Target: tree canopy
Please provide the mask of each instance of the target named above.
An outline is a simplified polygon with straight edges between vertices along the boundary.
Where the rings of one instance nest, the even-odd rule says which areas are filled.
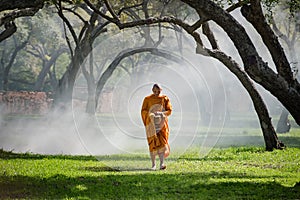
[[[41,0],[27,1],[14,0],[12,1],[0,1],[2,15],[0,21],[1,31],[0,40],[4,45],[6,40],[15,35],[18,28],[22,26],[16,23],[16,19],[31,16],[37,16],[37,12],[45,6],[51,8],[55,15],[60,17],[60,22],[55,18],[49,19],[58,25],[56,29],[61,30],[61,35],[53,31],[52,39],[43,37],[43,20],[47,16],[39,14],[41,20],[27,22],[41,28],[38,35],[27,33],[28,39],[23,40],[22,45],[16,44],[7,55],[13,59],[5,61],[7,67],[2,66],[3,76],[3,85],[7,84],[8,73],[17,54],[26,47],[27,52],[31,54],[38,65],[42,65],[36,82],[33,88],[40,89],[45,82],[45,78],[48,74],[52,83],[57,86],[55,91],[59,99],[59,93],[71,98],[75,80],[79,71],[87,58],[92,53],[95,42],[98,37],[109,30],[113,32],[126,29],[134,29],[141,34],[145,42],[137,52],[141,52],[158,48],[164,38],[160,28],[163,26],[176,32],[184,32],[194,40],[194,46],[196,54],[211,57],[219,61],[235,75],[245,88],[252,100],[264,134],[265,140],[269,141],[267,148],[271,149],[279,145],[267,108],[255,86],[254,82],[260,85],[274,96],[290,113],[298,124],[300,124],[300,85],[297,76],[298,66],[292,65],[280,40],[280,27],[274,23],[275,9],[279,7],[287,11],[289,17],[296,26],[288,31],[294,34],[292,41],[299,37],[300,21],[299,13],[300,5],[299,1],[286,1],[282,2],[270,0],[263,1],[257,0],[244,1],[180,0],[152,0],[128,1],[108,0],[90,1],[92,0],[64,1],[60,0],[50,1]],[[121,53],[109,66],[113,66],[108,76],[94,78],[93,69],[82,68],[85,78],[90,84],[90,91],[98,91],[90,97],[97,103],[97,93],[107,79],[112,73],[122,57]],[[54,65],[63,52],[67,52],[67,46],[69,51],[68,66],[58,81],[55,75]],[[261,39],[259,44],[265,48],[271,57],[271,64],[258,49],[242,20],[246,20]],[[233,44],[235,54],[229,52],[221,44],[218,39],[220,31],[227,36],[229,42]],[[153,31],[155,27],[158,33],[157,40],[153,38]],[[136,53],[128,50],[124,55],[128,57]],[[180,41],[178,37],[178,44],[180,47]]]

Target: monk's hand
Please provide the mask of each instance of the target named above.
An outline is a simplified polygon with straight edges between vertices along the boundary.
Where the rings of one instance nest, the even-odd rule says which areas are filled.
[[[149,113],[149,117],[153,122],[155,115],[154,113]]]
[[[165,116],[164,112],[157,112],[154,114],[159,115],[164,118],[165,118]]]

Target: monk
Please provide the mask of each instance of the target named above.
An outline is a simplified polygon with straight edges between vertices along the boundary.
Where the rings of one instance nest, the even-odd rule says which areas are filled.
[[[156,170],[156,155],[158,155],[160,160],[160,169],[163,170],[167,168],[164,162],[164,159],[169,156],[170,151],[170,147],[168,141],[169,135],[168,116],[170,116],[172,112],[172,106],[169,99],[166,95],[161,95],[162,88],[159,84],[154,84],[152,90],[153,94],[152,94],[144,98],[142,107],[141,112],[142,119],[145,127],[152,165],[152,170]]]

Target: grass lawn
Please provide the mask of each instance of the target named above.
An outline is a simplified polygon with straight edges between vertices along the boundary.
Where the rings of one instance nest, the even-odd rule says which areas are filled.
[[[164,171],[152,171],[148,170],[150,163],[148,155],[141,154],[101,156],[97,157],[89,156],[41,155],[27,153],[21,154],[0,150],[0,199],[215,199],[300,199],[300,147],[291,147],[284,150],[278,150],[271,152],[266,152],[263,147],[230,147],[222,149],[213,149],[205,158],[199,158],[198,149],[191,149],[177,159],[171,156],[167,160],[168,168]]]
[[[239,127],[224,127],[222,135],[218,135],[218,130],[211,129],[208,135],[210,139],[218,142],[205,158],[199,156],[199,147],[206,135],[205,131],[198,134],[195,138],[197,144],[183,153],[176,150],[171,146],[171,155],[167,160],[167,171],[149,171],[150,159],[148,155],[142,153],[101,156],[42,155],[29,153],[18,153],[0,150],[0,199],[206,199],[226,199],[230,200],[239,199],[300,199],[300,127],[294,128],[287,134],[278,134],[279,138],[287,145],[287,149],[270,152],[265,152],[262,134],[256,126],[247,127],[243,125]],[[179,142],[183,142],[187,138],[182,135]]]

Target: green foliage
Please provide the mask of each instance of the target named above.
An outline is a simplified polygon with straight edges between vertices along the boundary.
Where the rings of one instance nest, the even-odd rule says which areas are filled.
[[[290,13],[293,15],[297,13],[298,12],[300,12],[300,1],[298,0],[290,0],[288,1],[287,2],[287,3],[289,6]]]
[[[300,194],[299,148],[291,148],[281,151],[265,152],[262,148],[252,147],[235,147],[237,148],[217,149],[212,150],[206,158],[198,158],[197,149],[192,149],[178,159],[168,158],[168,167],[166,171],[148,171],[147,168],[150,163],[148,156],[136,154],[132,155],[124,155],[98,156],[99,162],[92,156],[39,155],[27,153],[21,154],[0,150],[0,199],[10,198],[15,199],[297,199]],[[125,167],[117,168],[111,168],[113,163],[123,163]]]
[[[1,63],[0,74],[4,72],[4,67],[8,65],[12,56],[14,49],[27,39],[28,41],[25,47],[20,51],[18,53],[14,61],[11,69],[9,73],[9,86],[8,90],[32,90],[36,79],[42,68],[44,60],[49,60],[52,54],[58,50],[62,46],[66,46],[61,25],[61,22],[58,16],[53,12],[53,8],[48,7],[39,11],[35,16],[19,18],[15,21],[18,28],[17,32],[11,37],[0,44]],[[60,78],[65,71],[70,59],[66,54],[62,54],[56,62],[56,68],[55,70],[57,78]],[[50,84],[46,84],[44,88],[48,88],[48,90],[52,90]],[[48,77],[45,83],[49,82]]]
[[[273,15],[273,11],[276,6],[278,6],[282,7],[283,10],[288,10],[289,15],[293,17],[298,13],[299,13],[300,9],[300,1],[298,0],[287,0],[283,1],[275,0],[265,0],[261,2],[263,3],[263,4],[268,13],[267,12],[267,17]]]

